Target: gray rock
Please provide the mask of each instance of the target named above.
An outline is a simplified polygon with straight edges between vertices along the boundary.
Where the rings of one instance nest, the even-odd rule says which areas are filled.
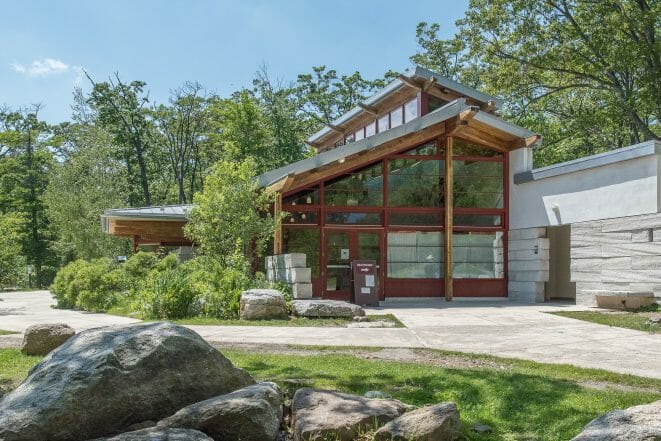
[[[365,316],[363,308],[357,305],[342,301],[330,300],[296,300],[292,302],[292,308],[294,315],[305,317],[325,317],[348,318],[352,318],[356,316]]]
[[[284,295],[277,290],[269,289],[252,289],[241,292],[240,305],[240,318],[247,320],[260,320],[283,319],[287,319],[288,317]]]
[[[292,400],[293,425],[293,437],[295,441],[327,438],[342,441],[354,440],[359,433],[373,429],[397,417],[409,409],[407,405],[396,400],[388,399],[371,399],[335,391],[320,390],[308,388],[302,388],[297,391]]]
[[[492,431],[492,427],[488,425],[482,424],[475,424],[472,426],[472,430],[477,433],[491,433]]]
[[[216,397],[185,407],[173,415],[159,422],[157,427],[183,428],[194,429],[203,432],[215,440],[267,441],[276,439],[283,415],[281,394],[277,384],[269,382],[264,382],[241,389],[228,394]]]
[[[254,383],[252,378],[246,371],[234,367],[231,362],[190,329],[169,323],[160,322],[91,329],[78,334],[48,355],[30,371],[26,380],[0,401],[0,441],[87,439],[121,432],[130,425],[149,420],[157,421],[190,404],[233,391]]]
[[[374,440],[377,441],[394,440],[399,441],[453,441],[458,439],[461,434],[461,426],[459,413],[455,403],[447,402],[421,408],[407,413],[389,422],[382,427],[375,433]]]
[[[28,327],[25,331],[21,347],[21,352],[27,355],[45,355],[65,342],[75,334],[75,330],[66,324],[39,324]]]
[[[385,320],[378,320],[370,322],[370,321],[348,323],[347,326],[349,328],[390,328],[395,327],[395,323],[391,321]]]
[[[581,433],[571,440],[574,441],[652,441],[661,440],[661,400],[649,404],[631,407],[624,410],[615,410],[605,414],[593,420],[584,427]]]
[[[93,441],[212,441],[212,439],[203,433],[196,430],[186,429],[152,428],[145,429],[123,433],[119,435],[108,438],[98,438]]]
[[[362,395],[366,398],[380,398],[382,399],[387,398],[391,398],[390,395],[384,392],[380,391],[367,391]]]

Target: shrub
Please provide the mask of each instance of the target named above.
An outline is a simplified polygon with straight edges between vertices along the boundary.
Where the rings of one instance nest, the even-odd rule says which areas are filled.
[[[117,303],[118,295],[126,286],[126,280],[120,270],[113,270],[113,262],[109,259],[97,259],[91,261],[77,260],[68,264],[58,272],[50,288],[57,301],[57,306],[63,308],[77,308],[92,311],[105,311]]]
[[[159,263],[160,259],[155,253],[140,251],[129,258],[122,266],[123,270],[127,277],[135,281],[139,280],[147,276],[151,269]]]

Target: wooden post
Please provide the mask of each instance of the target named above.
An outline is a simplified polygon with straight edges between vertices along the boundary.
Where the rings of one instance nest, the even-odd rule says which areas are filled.
[[[445,190],[444,199],[445,216],[444,231],[444,275],[445,297],[446,301],[451,301],[453,298],[453,268],[452,255],[453,211],[453,138],[448,136],[446,140],[445,157],[445,179],[444,186]]]
[[[134,235],[133,238],[133,254],[135,254],[138,252],[139,248],[139,237],[138,235]]]
[[[275,255],[282,254],[282,227],[281,223],[282,203],[282,193],[278,192],[275,197],[274,208],[274,217],[277,223],[274,238],[274,251],[273,249]]]

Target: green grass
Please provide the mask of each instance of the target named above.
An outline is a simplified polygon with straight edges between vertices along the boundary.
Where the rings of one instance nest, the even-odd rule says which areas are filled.
[[[292,384],[282,380],[295,379],[295,384],[334,389],[360,394],[370,390],[381,390],[407,403],[420,405],[450,400],[457,402],[461,413],[464,435],[471,440],[553,440],[570,439],[578,433],[585,424],[597,416],[616,408],[623,408],[661,399],[661,381],[563,365],[551,365],[462,354],[460,356],[478,360],[497,361],[506,368],[451,369],[410,363],[366,360],[345,354],[311,353],[310,355],[254,354],[239,350],[222,350],[234,363],[245,368],[259,380],[273,380],[283,385]],[[596,382],[651,388],[649,391],[584,388],[578,382]],[[475,423],[489,424],[495,431],[489,435],[477,435],[469,429]]]
[[[634,311],[602,312],[598,311],[559,311],[550,313],[565,317],[615,327],[625,328],[654,333],[661,333],[661,326],[657,325],[650,325],[645,323],[648,319],[650,315],[648,312]]]
[[[354,320],[351,318],[319,318],[291,317],[286,320],[259,320],[221,319],[210,317],[191,317],[189,318],[170,320],[175,323],[185,325],[202,325],[225,326],[274,326],[297,327],[343,327]],[[368,321],[386,320],[394,322],[396,328],[401,328],[405,327],[393,314],[383,314],[381,315],[370,315],[366,317]],[[109,314],[140,319],[140,317],[135,316],[131,316],[131,311],[125,306],[120,305],[112,308],[105,313]]]
[[[42,358],[38,356],[31,356],[23,355],[18,349],[0,349],[0,397],[17,386],[19,382],[23,380],[27,375],[28,370],[36,364]]]
[[[18,332],[13,331],[5,330],[0,329],[0,335],[4,335],[17,334]]]
[[[444,368],[421,364],[365,359],[353,355],[337,353],[334,349],[308,348],[305,354],[297,355],[273,353],[262,350],[258,353],[237,349],[224,349],[223,353],[237,365],[247,369],[257,380],[272,380],[278,382],[289,395],[298,387],[305,385],[314,387],[338,389],[347,392],[361,394],[369,390],[381,390],[407,403],[419,405],[450,400],[457,402],[461,414],[465,440],[543,440],[553,441],[571,438],[577,434],[585,424],[595,417],[616,408],[623,408],[661,399],[661,380],[650,379],[564,365],[554,365],[485,356],[436,351],[430,352],[440,358],[459,358],[475,363],[475,368]],[[13,349],[0,349],[0,382],[5,392],[22,380],[32,366],[38,362],[39,357],[28,357]],[[469,428],[476,423],[489,424],[495,431],[489,435],[474,434]],[[600,382],[618,388],[589,388],[579,385],[585,382]]]

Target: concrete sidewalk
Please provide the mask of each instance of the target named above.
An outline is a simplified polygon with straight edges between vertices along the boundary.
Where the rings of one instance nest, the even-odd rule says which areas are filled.
[[[441,300],[422,303],[390,303],[380,308],[368,308],[368,314],[392,313],[405,324],[407,328],[360,329],[352,328],[322,328],[239,326],[189,326],[212,343],[243,343],[397,347],[442,349],[524,359],[548,363],[564,363],[661,379],[661,334],[653,335],[638,331],[609,327],[547,314],[546,312],[562,309],[584,309],[573,306],[546,304],[527,305],[510,302],[445,302]],[[136,322],[132,319],[107,315],[52,309],[54,302],[47,291],[0,293],[0,329],[22,331],[32,323],[66,322],[78,331],[93,327]]]

